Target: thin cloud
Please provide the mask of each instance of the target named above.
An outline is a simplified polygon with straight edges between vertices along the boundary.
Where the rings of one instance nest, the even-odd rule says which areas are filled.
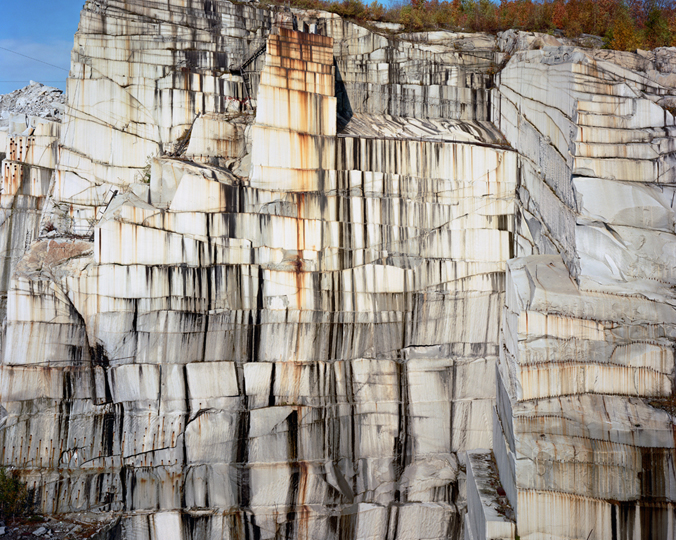
[[[27,85],[32,80],[65,89],[65,82],[68,74],[65,70],[70,69],[70,53],[73,45],[72,41],[60,40],[54,40],[44,43],[32,41],[15,39],[1,39],[0,45],[0,94],[4,94]],[[63,68],[52,67],[25,57],[26,56],[34,58]],[[21,56],[3,49],[9,49],[25,56]]]

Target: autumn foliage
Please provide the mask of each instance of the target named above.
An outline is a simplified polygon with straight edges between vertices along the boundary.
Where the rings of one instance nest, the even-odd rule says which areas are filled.
[[[401,23],[406,31],[418,31],[440,29],[491,32],[496,32],[512,28],[518,30],[559,33],[572,38],[588,35],[602,37],[606,47],[621,50],[650,49],[663,46],[676,46],[676,0],[472,0],[402,0],[388,8],[375,0],[370,5],[358,0],[291,0],[292,5],[303,8],[328,10],[357,21],[378,21]],[[272,3],[288,5],[289,0],[268,0]]]

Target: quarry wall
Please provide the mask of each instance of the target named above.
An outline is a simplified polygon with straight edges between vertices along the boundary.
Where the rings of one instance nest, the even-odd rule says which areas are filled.
[[[16,116],[0,137],[7,150],[3,168],[0,290],[4,315],[0,380],[2,465],[19,468],[45,513],[83,513],[119,521],[110,538],[150,539],[331,538],[342,539],[673,538],[674,534],[674,176],[674,55],[670,49],[633,53],[579,49],[549,36],[436,32],[398,35],[345,21],[334,14],[213,1],[106,1],[86,3],[75,39],[63,123]]]

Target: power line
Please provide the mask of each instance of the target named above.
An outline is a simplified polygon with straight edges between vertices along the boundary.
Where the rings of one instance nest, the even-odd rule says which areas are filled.
[[[36,61],[47,65],[64,71],[69,71],[69,70],[59,66],[45,62],[36,58],[31,57],[26,55],[0,46],[0,49],[4,50],[17,55]]]

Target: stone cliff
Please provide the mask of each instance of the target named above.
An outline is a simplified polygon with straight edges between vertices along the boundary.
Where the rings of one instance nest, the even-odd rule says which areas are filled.
[[[6,149],[0,198],[2,357],[0,376],[2,464],[20,469],[45,513],[93,513],[118,522],[111,539],[485,539],[674,538],[676,492],[673,391],[676,329],[674,239],[676,55],[669,48],[635,54],[574,48],[551,37],[510,32],[496,36],[443,32],[393,35],[385,28],[359,26],[331,14],[213,0],[87,1],[75,39],[63,123],[15,116],[0,141]]]

